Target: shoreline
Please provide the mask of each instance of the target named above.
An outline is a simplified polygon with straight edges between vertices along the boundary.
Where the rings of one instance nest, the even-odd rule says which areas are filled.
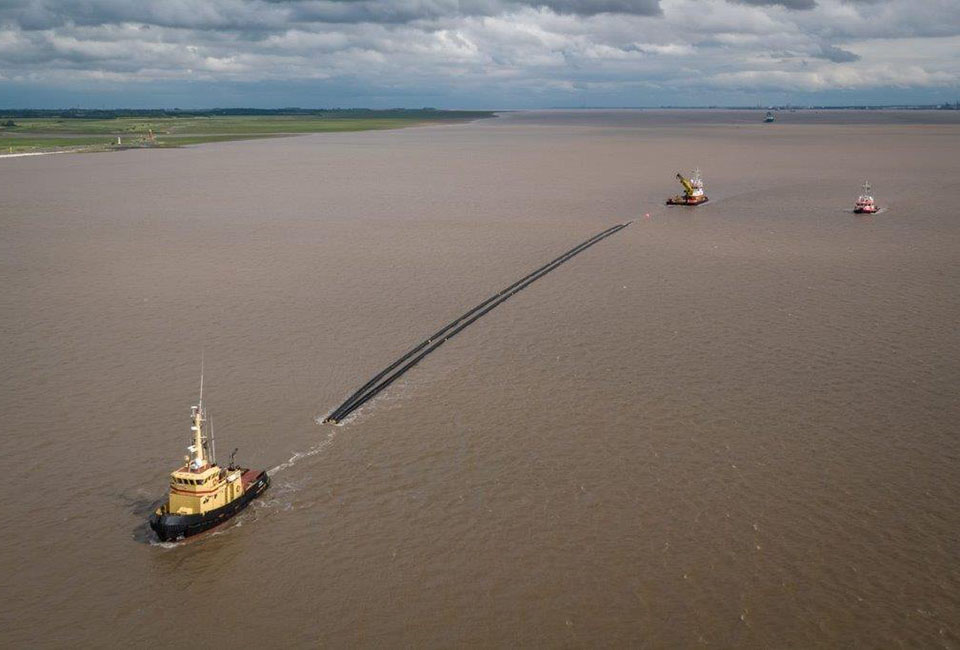
[[[37,156],[83,152],[79,149],[69,149],[67,150],[48,151],[38,152],[24,152],[0,154],[0,158],[12,158],[32,156]]]
[[[399,129],[417,126],[467,123],[496,116],[495,112],[466,112],[460,115],[453,111],[446,113],[427,110],[398,113],[392,111],[358,115],[265,115],[122,116],[96,117],[12,116],[6,128],[0,128],[0,153],[0,157],[19,157],[57,153],[92,153],[133,149],[176,148],[197,144],[297,136],[301,135]]]

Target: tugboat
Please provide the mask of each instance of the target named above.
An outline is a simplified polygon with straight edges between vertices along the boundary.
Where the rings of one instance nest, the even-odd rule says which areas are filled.
[[[853,212],[859,214],[873,214],[878,212],[879,208],[876,204],[874,198],[869,195],[871,187],[869,182],[865,181],[863,188],[863,194],[857,199]]]
[[[207,419],[202,402],[202,382],[202,372],[199,404],[191,407],[191,444],[187,449],[190,455],[184,456],[184,465],[171,473],[169,499],[150,516],[149,524],[161,541],[172,541],[196,535],[223,523],[243,509],[269,486],[270,480],[266,472],[239,467],[234,463],[235,449],[226,468],[219,467],[215,460],[215,442],[212,435],[208,438],[205,431]]]
[[[681,173],[677,173],[676,177],[682,185],[684,189],[684,194],[674,196],[666,200],[666,205],[677,205],[696,206],[704,203],[708,201],[708,197],[704,194],[703,183],[699,169],[697,169],[691,179],[685,178]]]

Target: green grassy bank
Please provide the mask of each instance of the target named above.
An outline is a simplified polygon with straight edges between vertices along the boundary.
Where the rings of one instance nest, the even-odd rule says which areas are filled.
[[[139,147],[173,147],[190,144],[314,133],[393,129],[433,123],[452,123],[492,117],[494,113],[485,111],[444,111],[429,109],[405,110],[361,110],[301,111],[291,113],[259,111],[254,114],[239,114],[233,111],[188,112],[146,111],[0,111],[0,154],[64,150],[101,151],[117,149],[117,137],[121,142],[118,148]]]

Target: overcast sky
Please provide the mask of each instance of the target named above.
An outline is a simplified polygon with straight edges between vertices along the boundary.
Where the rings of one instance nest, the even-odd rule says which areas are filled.
[[[337,107],[474,107],[478,108],[806,103],[933,103],[960,98],[960,0],[495,0],[0,0],[0,107]]]

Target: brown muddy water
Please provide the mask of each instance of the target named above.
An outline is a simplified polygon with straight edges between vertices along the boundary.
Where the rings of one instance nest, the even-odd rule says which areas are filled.
[[[960,643],[960,333],[960,163],[960,115],[941,113],[781,113],[775,124],[760,124],[761,112],[525,112],[471,124],[206,145],[194,148],[0,160],[0,295],[3,516],[1,642],[5,647],[154,646],[201,642],[289,646],[959,647]],[[205,401],[213,415],[221,457],[237,446],[244,464],[274,469],[272,489],[231,524],[194,542],[153,544],[143,523],[187,445],[189,406],[196,400],[201,350],[206,364]],[[344,397],[410,346],[492,293],[600,230],[629,218],[636,222],[543,278],[465,330],[339,427],[316,423]],[[673,174],[700,166],[711,202],[697,209],[665,208],[661,202],[679,189]],[[849,211],[866,178],[885,211],[857,217]]]

